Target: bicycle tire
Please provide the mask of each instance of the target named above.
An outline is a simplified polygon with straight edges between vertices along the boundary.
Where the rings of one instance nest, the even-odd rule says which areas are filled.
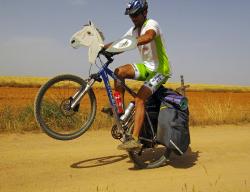
[[[134,150],[128,151],[129,158],[132,160],[136,168],[143,169],[149,169],[161,167],[165,165],[170,161],[169,158],[171,151],[170,151],[167,149],[165,149],[163,154],[160,157],[153,161],[148,163],[143,161],[143,155],[138,155],[138,150]],[[147,149],[145,150],[155,150],[151,148]]]
[[[80,136],[86,132],[89,129],[93,122],[96,114],[96,97],[91,87],[88,92],[83,97],[89,99],[90,103],[90,113],[87,117],[86,120],[83,125],[78,128],[80,129],[76,128],[78,129],[72,133],[67,133],[63,134],[56,131],[51,128],[46,121],[42,114],[43,107],[42,106],[44,102],[45,104],[45,94],[49,92],[49,90],[55,89],[57,89],[52,87],[59,83],[60,83],[64,81],[71,81],[81,86],[81,85],[86,86],[87,83],[84,80],[77,76],[68,74],[63,74],[65,75],[60,75],[55,77],[51,79],[41,87],[36,97],[34,105],[35,117],[35,118],[37,122],[45,133],[49,136],[55,139],[62,140],[71,140],[76,138]],[[59,114],[63,113],[56,109]],[[72,116],[74,115],[72,111]],[[69,117],[65,117],[65,119],[67,118]],[[74,121],[76,120],[72,120],[72,122]],[[60,101],[63,102],[65,101]]]
[[[140,141],[143,145],[142,149],[135,149],[128,151],[128,153],[129,157],[134,164],[136,168],[143,169],[150,169],[160,167],[166,164],[169,160],[171,150],[167,148],[163,145],[158,144],[154,144],[145,140],[142,139],[142,138],[147,139],[152,141],[155,136],[152,132],[152,131],[156,132],[158,128],[154,126],[157,125],[158,121],[158,110],[159,106],[156,106],[154,101],[155,97],[152,97],[147,101],[146,106],[146,110],[148,114],[145,118],[142,128],[140,133],[141,139]],[[132,133],[133,132],[129,132],[126,134],[131,135]],[[149,126],[153,126],[152,128]],[[131,129],[128,131],[132,131]]]

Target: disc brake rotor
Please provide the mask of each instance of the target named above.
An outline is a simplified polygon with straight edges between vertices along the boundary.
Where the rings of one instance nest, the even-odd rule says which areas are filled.
[[[70,98],[68,99],[67,99],[63,101],[62,102],[60,106],[60,108],[63,114],[64,115],[68,117],[68,116],[72,116],[76,113],[75,112],[71,107],[71,98]]]

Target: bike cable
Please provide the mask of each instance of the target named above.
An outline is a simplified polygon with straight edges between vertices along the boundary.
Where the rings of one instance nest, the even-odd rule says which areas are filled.
[[[89,77],[91,75],[91,71],[92,71],[93,64],[91,64],[89,70]],[[97,61],[96,59],[95,62],[95,67],[96,65],[98,69],[102,68],[98,66]],[[98,57],[101,63],[103,63],[100,58],[98,55]]]
[[[98,58],[100,62],[101,66],[98,66],[96,63],[96,65],[100,70],[103,66],[104,62],[102,61],[100,55]]]
[[[92,65],[91,63],[89,70],[89,77],[91,75]],[[95,63],[96,65],[96,62]]]

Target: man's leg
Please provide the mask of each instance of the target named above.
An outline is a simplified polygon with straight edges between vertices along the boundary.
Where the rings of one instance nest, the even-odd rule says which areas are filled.
[[[125,65],[124,65],[120,67],[116,68],[114,73],[123,81],[125,81],[126,78],[133,79],[135,77],[135,73],[134,69],[131,64],[127,64]],[[125,90],[124,89],[121,85],[116,79],[114,82],[114,87],[116,92],[117,90],[121,95],[122,102],[124,105],[124,94]]]
[[[135,140],[138,140],[140,131],[144,121],[145,115],[145,103],[148,98],[152,95],[152,91],[147,87],[143,85],[140,89],[135,100],[135,122],[134,126],[133,135],[132,135]]]
[[[143,125],[144,120],[145,116],[145,103],[148,98],[159,88],[161,84],[166,82],[167,78],[168,77],[161,74],[156,74],[151,78],[150,77],[149,81],[146,81],[139,91],[135,100],[136,104],[134,105],[136,106],[135,113],[135,121],[133,134],[131,140],[127,141],[122,144],[118,146],[118,149],[125,150],[134,149],[132,148],[137,148],[141,147],[141,145],[138,140],[139,138],[140,131]]]
[[[125,81],[125,78],[128,78],[133,79],[135,76],[135,71],[131,64],[127,64],[120,67],[116,68],[114,72],[116,76],[117,76],[123,81]],[[120,81],[114,80],[114,85],[115,91],[117,91],[121,94],[121,98],[123,106],[124,106],[124,94],[125,90],[124,89],[119,82]],[[102,112],[106,113],[112,116],[113,114],[112,109],[109,107],[104,107],[102,110]]]
[[[145,115],[145,103],[149,96],[150,97],[152,94],[152,90],[147,87],[143,85],[140,89],[135,100],[135,121],[134,128],[133,132],[132,137],[130,140],[126,141],[118,146],[118,149],[123,150],[127,150],[135,148],[140,148],[141,146],[141,145],[138,140],[139,138],[139,134],[143,124]]]
[[[145,115],[145,102],[161,85],[166,82],[166,81],[168,77],[163,75],[159,73],[156,73],[152,78],[145,82],[145,83],[141,88],[138,93],[138,95],[135,101],[136,101],[135,124],[134,126],[133,137],[136,140],[138,140],[141,128],[142,127]]]

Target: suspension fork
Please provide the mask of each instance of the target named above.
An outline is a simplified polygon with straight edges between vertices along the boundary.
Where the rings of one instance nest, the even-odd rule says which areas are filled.
[[[82,85],[79,91],[78,90],[73,97],[72,95],[72,99],[71,97],[72,101],[70,107],[72,109],[74,109],[79,103],[83,97],[89,90],[92,87],[96,80],[95,78],[91,78],[87,80],[87,82],[86,86]]]

